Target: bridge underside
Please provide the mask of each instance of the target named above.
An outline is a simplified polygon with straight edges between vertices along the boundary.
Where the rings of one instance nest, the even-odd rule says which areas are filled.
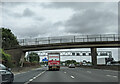
[[[43,50],[47,50],[62,49],[66,49],[81,48],[116,48],[120,47],[120,41],[111,41],[107,42],[108,41],[104,42],[82,42],[68,43],[58,43],[50,44],[36,45],[22,46],[23,51],[26,51],[24,52],[29,51],[34,51]]]

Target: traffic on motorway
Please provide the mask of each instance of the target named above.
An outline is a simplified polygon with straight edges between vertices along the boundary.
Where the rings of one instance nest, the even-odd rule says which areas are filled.
[[[74,65],[74,60],[72,60],[73,62],[67,61],[70,63],[66,65],[61,65],[60,62],[60,54],[58,53],[49,53],[48,56],[47,64],[45,63],[39,68],[37,68],[33,70],[29,70],[26,72],[19,73],[15,74],[12,73],[10,68],[5,67],[3,64],[0,64],[0,71],[2,78],[2,83],[11,83],[15,84],[18,83],[22,83],[26,84],[40,82],[117,82],[118,80],[118,71],[107,70],[97,69],[83,68],[79,66],[81,65],[77,64],[75,64]],[[90,65],[86,64],[88,65],[86,66],[92,66]],[[85,63],[82,64],[85,66]]]
[[[34,70],[19,74],[16,74],[15,77],[13,84],[14,82],[14,84],[19,82],[22,83],[27,84],[31,83],[35,84],[33,83],[46,82],[117,82],[118,80],[118,72],[116,71],[106,70],[92,69],[75,67],[75,68],[64,67],[60,67],[62,68],[58,71],[55,70],[51,71],[48,70],[47,67],[43,66],[42,67]]]
[[[97,69],[93,69],[77,67],[73,64],[71,64],[68,66],[61,66],[60,70],[58,71],[57,72],[54,68],[51,72],[51,70],[49,70],[48,65],[44,65],[39,68],[33,69],[35,70],[30,70],[25,72],[13,74],[10,70],[11,69],[6,68],[3,64],[0,64],[1,69],[0,71],[3,77],[2,76],[3,84],[6,83],[11,83],[15,84],[17,83],[26,84],[42,82],[118,82],[118,71],[108,70]]]

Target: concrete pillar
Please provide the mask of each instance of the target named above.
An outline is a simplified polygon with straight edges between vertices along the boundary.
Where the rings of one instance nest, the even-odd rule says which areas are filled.
[[[25,54],[25,52],[22,52],[20,60],[20,67],[23,67],[24,60]]]
[[[95,48],[91,48],[91,52],[92,60],[92,65],[95,66],[97,65],[97,49]]]

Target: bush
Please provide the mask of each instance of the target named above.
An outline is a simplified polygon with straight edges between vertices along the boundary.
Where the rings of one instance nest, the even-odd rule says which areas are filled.
[[[26,67],[30,67],[31,65],[31,63],[29,62],[24,62],[23,66]]]
[[[31,63],[40,63],[38,61],[34,61]]]
[[[5,66],[10,68],[13,67],[12,60],[11,61],[11,56],[10,55],[5,53],[1,48],[0,51],[1,55],[2,53],[2,62]]]
[[[24,67],[29,67],[39,65],[38,62],[30,63],[32,62],[24,62],[24,66],[23,64]]]
[[[28,54],[29,58],[29,61],[33,63],[33,62],[37,62],[38,64],[39,60],[39,55],[37,53],[33,52],[32,52]]]

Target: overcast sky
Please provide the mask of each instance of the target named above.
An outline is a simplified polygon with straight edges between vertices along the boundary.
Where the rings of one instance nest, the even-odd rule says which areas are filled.
[[[33,2],[3,2],[2,5],[2,25],[0,26],[5,27],[11,29],[17,38],[26,38],[45,37],[69,35],[84,34],[117,34],[118,32],[118,3],[116,2]]]
[[[35,37],[52,36],[66,35],[75,34],[95,34],[118,33],[118,22],[117,24],[118,18],[118,3],[116,2],[104,2],[106,3],[100,2],[33,2],[35,3],[29,2],[4,2],[2,5],[2,15],[3,22],[2,26],[6,27],[11,29],[14,34],[19,38]]]

